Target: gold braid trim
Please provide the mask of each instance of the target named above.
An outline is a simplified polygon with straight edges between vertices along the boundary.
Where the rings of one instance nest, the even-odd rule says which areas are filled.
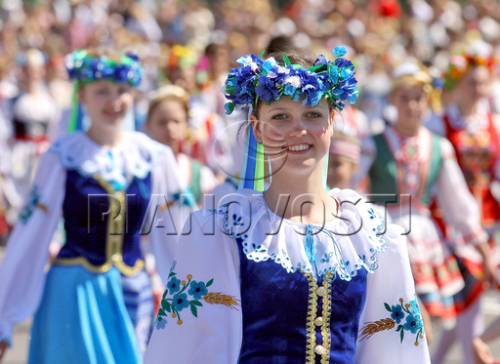
[[[315,364],[315,354],[316,338],[315,325],[314,320],[316,319],[318,298],[317,294],[317,290],[318,286],[316,281],[312,274],[306,272],[305,277],[307,278],[309,285],[308,314],[307,312],[306,333],[307,331],[306,341],[307,345],[306,350],[306,364]]]
[[[395,325],[396,325],[395,321],[390,318],[386,318],[374,322],[370,322],[364,325],[361,332],[361,340],[364,340],[369,338],[376,333],[383,331],[391,330],[394,329]]]
[[[322,312],[323,322],[321,330],[322,338],[322,346],[326,349],[324,353],[321,358],[321,364],[328,364],[330,360],[331,336],[330,326],[331,308],[331,284],[333,277],[333,273],[329,272],[325,274],[323,283],[326,293],[322,298]]]
[[[139,259],[135,262],[134,266],[129,266],[124,263],[120,256],[116,259],[112,261],[108,261],[101,265],[94,265],[87,261],[84,257],[70,258],[59,258],[54,261],[54,265],[70,266],[75,265],[79,265],[83,267],[88,271],[95,273],[103,273],[107,272],[114,266],[123,274],[126,276],[134,276],[141,271],[144,267],[144,261]]]
[[[209,304],[217,304],[226,306],[232,308],[236,308],[238,305],[238,300],[233,296],[221,293],[217,293],[216,292],[212,293],[209,293],[203,297],[204,301]]]

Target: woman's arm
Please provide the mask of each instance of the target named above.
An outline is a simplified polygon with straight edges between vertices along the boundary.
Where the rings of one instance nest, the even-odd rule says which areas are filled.
[[[165,363],[166,357],[170,363],[200,363],[213,364],[237,362],[241,344],[242,322],[240,303],[239,257],[236,241],[221,232],[214,219],[215,214],[204,211],[200,211],[193,214],[186,224],[191,224],[191,229],[185,228],[186,234],[179,237],[178,244],[178,255],[175,263],[171,268],[151,339],[145,357],[145,364]]]
[[[437,196],[439,206],[443,212],[446,221],[454,231],[458,232],[461,238],[463,243],[474,245],[484,261],[485,270],[488,280],[495,281],[496,269],[491,259],[490,249],[487,243],[488,236],[481,226],[480,221],[480,213],[478,205],[468,188],[462,173],[456,161],[452,147],[448,141],[443,139],[442,142],[443,164],[439,176],[437,184]]]
[[[399,231],[390,227],[386,233],[387,245],[386,249],[378,254],[378,268],[374,273],[368,275],[366,304],[360,320],[360,330],[358,338],[357,363],[365,363],[378,362],[386,364],[423,364],[430,363],[429,351],[426,339],[423,321],[415,291],[405,239],[399,235]]]
[[[13,325],[25,319],[35,312],[42,294],[45,278],[44,269],[48,261],[48,248],[61,215],[61,208],[64,196],[65,170],[62,166],[57,155],[52,152],[48,152],[42,156],[32,190],[18,221],[8,241],[6,253],[0,268],[0,341],[11,343]]]

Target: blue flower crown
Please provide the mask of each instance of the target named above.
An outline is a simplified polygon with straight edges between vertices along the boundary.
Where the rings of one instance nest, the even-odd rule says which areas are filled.
[[[325,56],[321,55],[317,58],[312,66],[306,69],[300,65],[292,64],[288,56],[283,54],[284,66],[279,65],[273,57],[266,59],[252,54],[243,56],[236,61],[241,65],[232,69],[229,73],[225,83],[225,96],[230,101],[225,104],[226,113],[231,114],[236,105],[250,105],[255,106],[259,100],[269,103],[277,101],[283,96],[289,96],[295,101],[303,101],[306,106],[316,106],[324,96],[330,105],[337,110],[343,110],[346,102],[352,104],[356,101],[359,93],[355,76],[355,68],[351,61],[344,58],[346,51],[345,47],[339,46],[332,50],[335,60],[328,61]]]
[[[118,59],[112,59],[107,57],[94,55],[85,50],[77,50],[70,54],[66,58],[66,68],[70,79],[81,82],[86,83],[102,80],[108,80],[120,83],[126,83],[134,87],[139,86],[142,78],[142,68],[138,56],[133,53],[125,53]]]

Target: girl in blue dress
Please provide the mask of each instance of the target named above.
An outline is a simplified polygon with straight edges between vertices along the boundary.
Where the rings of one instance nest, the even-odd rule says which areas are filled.
[[[162,204],[171,205],[168,196],[179,192],[179,185],[174,173],[164,173],[164,169],[175,170],[175,160],[171,151],[140,133],[124,131],[123,123],[133,104],[133,90],[141,81],[141,67],[136,55],[99,51],[77,51],[68,57],[69,77],[75,81],[75,98],[83,107],[90,121],[89,130],[71,133],[55,142],[41,160],[31,195],[9,240],[5,257],[0,267],[0,358],[11,339],[14,325],[34,314],[28,363],[44,364],[71,363],[139,363],[153,314],[150,280],[146,273],[140,244],[143,233],[147,233],[154,246],[160,241],[163,248],[170,246],[172,240],[164,237],[173,226]],[[46,271],[49,244],[61,218],[64,222],[66,240],[51,267]],[[163,229],[151,228],[152,224],[142,224],[159,218],[164,213]],[[77,106],[71,122],[80,120]]]

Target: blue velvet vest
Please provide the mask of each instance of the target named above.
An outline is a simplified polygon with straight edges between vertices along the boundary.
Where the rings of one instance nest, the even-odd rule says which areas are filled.
[[[256,262],[247,259],[238,240],[240,259],[241,301],[243,324],[243,335],[239,363],[266,364],[332,363],[341,364],[354,364],[359,321],[366,300],[367,274],[364,269],[359,270],[357,275],[350,281],[344,281],[329,272],[318,280],[311,275],[298,272],[288,273],[278,264],[272,261]]]
[[[138,272],[143,266],[142,255],[140,247],[140,232],[147,209],[151,193],[151,174],[143,179],[134,177],[125,190],[116,191],[107,183],[92,177],[83,176],[75,170],[67,170],[65,195],[63,205],[63,212],[66,242],[59,253],[55,264],[81,264],[90,271],[101,272],[109,270],[112,266],[116,266],[123,274],[132,275]]]

